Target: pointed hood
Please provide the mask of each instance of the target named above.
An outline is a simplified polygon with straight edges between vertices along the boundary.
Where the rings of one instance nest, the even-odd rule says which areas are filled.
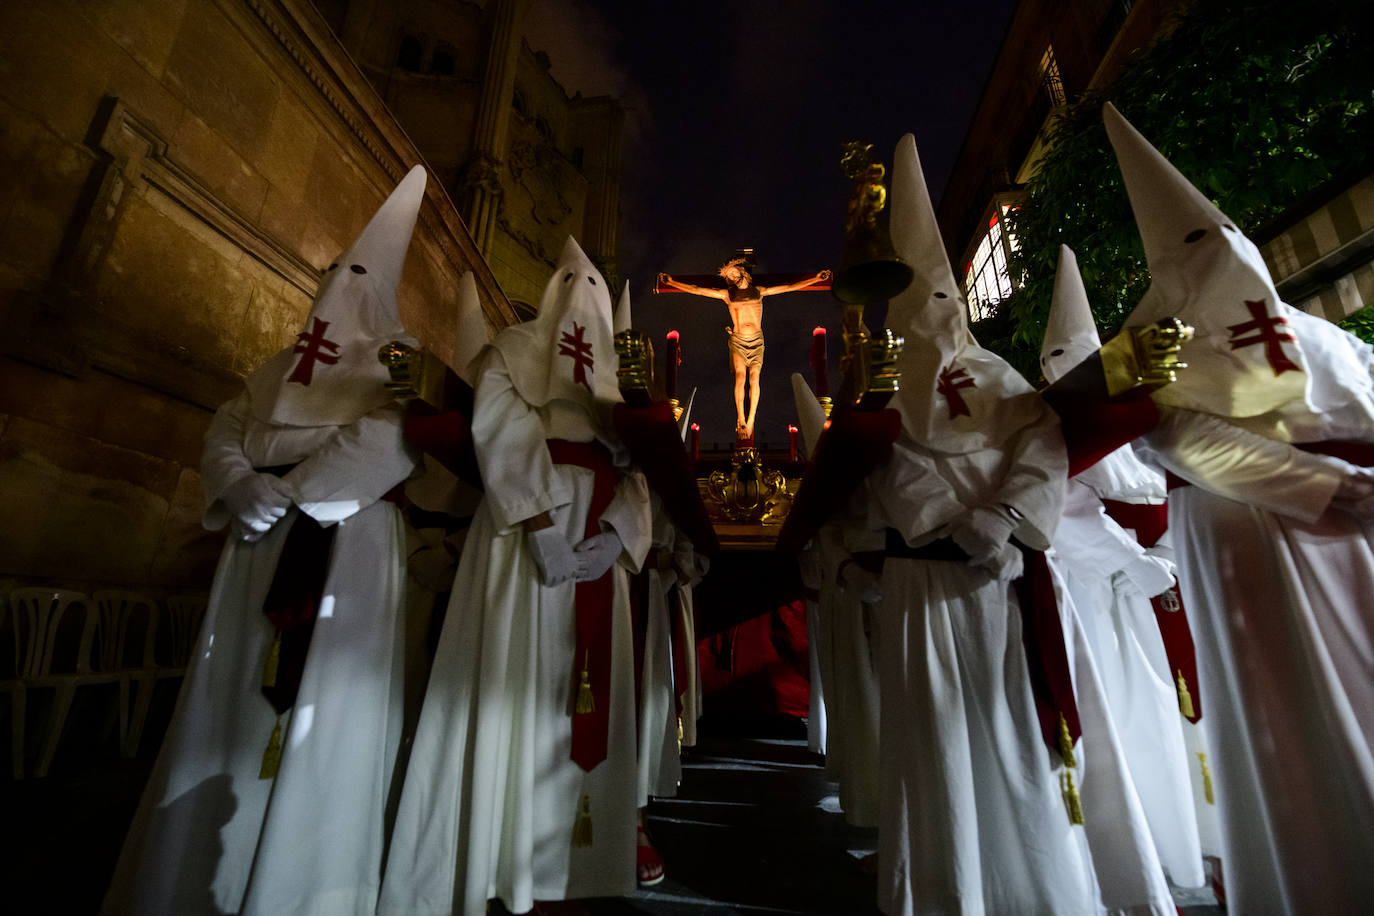
[[[1052,384],[1100,348],[1101,342],[1092,314],[1086,290],[1079,271],[1074,253],[1069,247],[1061,245],[1048,321],[1041,349],[1040,364],[1046,381]]]
[[[999,357],[979,346],[967,328],[967,307],[946,256],[912,134],[905,135],[896,148],[892,181],[890,229],[895,250],[915,270],[912,284],[889,303],[888,326],[905,337],[905,346],[898,364],[902,374],[894,405],[900,410],[906,434],[928,450],[949,454],[962,454],[998,446],[1011,434],[1037,419],[1043,407],[1027,382]],[[1017,399],[1024,396],[1038,403],[1027,405]]]
[[[823,409],[814,393],[800,373],[792,373],[791,380],[804,450],[804,456],[809,460],[813,454],[819,438],[827,423],[827,419]]]
[[[1181,352],[1189,367],[1176,382],[1154,393],[1157,402],[1242,419],[1279,410],[1318,413],[1334,410],[1356,399],[1370,399],[1372,383],[1358,353],[1365,345],[1323,319],[1308,315],[1281,301],[1259,251],[1216,206],[1201,193],[1108,103],[1102,113],[1142,238],[1151,275],[1151,286],[1125,324],[1144,325],[1174,315],[1195,328],[1196,336]]]
[[[504,328],[491,343],[502,355],[518,394],[531,405],[539,408],[553,400],[563,400],[582,405],[597,428],[604,427],[610,405],[622,401],[617,382],[618,361],[613,344],[613,320],[611,302],[605,280],[575,241],[570,236],[541,298],[537,315],[533,320]]]
[[[632,313],[630,299],[630,290],[629,283],[627,280],[622,287],[614,313],[613,324],[613,334],[618,334],[632,329]]]
[[[347,425],[392,399],[384,386],[390,377],[376,356],[381,345],[394,340],[416,344],[401,324],[395,296],[427,181],[423,167],[415,166],[394,190],[353,243],[325,270],[303,330],[294,342],[249,375],[245,381],[251,397],[253,415],[264,422],[298,426]]]
[[[680,437],[685,443],[687,438],[687,434],[690,428],[690,422],[691,413],[697,389],[694,386],[682,410],[681,418],[678,422],[678,426]]]
[[[458,281],[457,315],[452,356],[450,366],[460,378],[471,386],[475,384],[475,371],[474,362],[478,354],[490,339],[490,332],[481,307],[474,274],[470,270],[463,273]]]

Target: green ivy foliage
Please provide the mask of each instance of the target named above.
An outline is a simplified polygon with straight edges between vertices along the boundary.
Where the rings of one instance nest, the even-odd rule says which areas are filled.
[[[1369,4],[1352,0],[1308,0],[1302,3],[1249,0],[1195,0],[1177,16],[1166,36],[1131,60],[1113,85],[1085,94],[1049,124],[1049,149],[1027,189],[1027,200],[1008,217],[1020,245],[1009,267],[1021,288],[1001,304],[997,318],[974,327],[984,345],[999,352],[1029,378],[1039,378],[1038,353],[1048,313],[1060,243],[1074,249],[1103,339],[1115,333],[1149,286],[1149,274],[1125,190],[1101,118],[1101,106],[1108,100],[1251,237],[1321,186],[1339,177],[1355,181],[1374,166],[1374,21]],[[1374,340],[1374,315],[1348,325],[1367,340]]]

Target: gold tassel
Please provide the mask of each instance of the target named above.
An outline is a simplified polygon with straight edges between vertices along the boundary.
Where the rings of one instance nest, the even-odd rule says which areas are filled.
[[[282,756],[281,735],[281,717],[278,715],[267,746],[263,754],[259,775],[259,779],[273,779],[277,776]]]
[[[1195,714],[1195,710],[1190,693],[1188,689],[1187,683],[1180,669],[1177,673],[1176,683],[1179,700],[1180,710],[1183,716],[1191,719]]]
[[[1068,815],[1071,825],[1084,825],[1084,820],[1081,799],[1076,787],[1072,770],[1066,769],[1061,776],[1061,785]]]
[[[681,755],[684,735],[684,728],[680,714],[677,718],[677,750],[679,755]]]
[[[1215,804],[1212,778],[1209,766],[1206,759],[1206,754],[1202,752],[1196,752],[1200,763],[1203,785],[1204,797],[1209,804]]]
[[[280,657],[281,641],[281,631],[277,630],[264,663],[261,685],[265,687],[272,687],[276,685]]]
[[[593,826],[590,809],[590,800],[588,795],[582,795],[579,812],[573,830],[573,847],[591,847],[593,843]]]
[[[1073,750],[1073,743],[1065,716],[1061,711],[1059,716],[1058,747],[1065,767],[1073,767],[1077,765]]]
[[[584,657],[584,665],[580,675],[580,682],[575,704],[575,712],[579,714],[591,713],[595,709],[593,696],[590,685],[588,663],[589,665],[589,650]]]

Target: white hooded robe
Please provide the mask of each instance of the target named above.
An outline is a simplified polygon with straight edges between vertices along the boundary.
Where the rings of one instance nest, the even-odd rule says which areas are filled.
[[[617,397],[609,299],[600,275],[570,238],[534,321],[503,330],[477,361],[473,433],[486,491],[465,544],[409,763],[378,909],[381,914],[483,914],[490,898],[500,898],[512,912],[526,912],[538,900],[630,894],[636,889],[637,778],[634,673],[628,574],[637,571],[650,545],[649,491],[640,473],[621,473],[612,500],[599,519],[602,530],[615,530],[625,548],[609,572],[614,588],[607,757],[587,772],[570,758],[576,676],[575,581],[545,587],[529,550],[523,520],[546,511],[573,546],[583,539],[595,474],[586,468],[552,463],[546,440],[602,441],[623,468],[626,455],[608,435],[609,407]],[[594,837],[590,847],[573,844],[574,826],[583,796],[589,798]],[[577,371],[578,356],[558,353],[561,333],[588,345],[592,363]]]
[[[1110,106],[1104,114],[1146,249],[1153,283],[1129,323],[1175,314],[1198,330],[1182,356],[1191,366],[1178,382],[1156,393],[1162,419],[1140,452],[1191,484],[1170,493],[1169,517],[1185,606],[1193,623],[1222,838],[1229,910],[1249,914],[1367,912],[1374,903],[1374,619],[1374,521],[1331,503],[1350,466],[1340,460],[1299,450],[1293,444],[1341,440],[1374,445],[1374,350],[1333,325],[1281,302],[1256,247]]]
[[[294,506],[259,541],[229,540],[219,562],[206,613],[169,729],[131,826],[101,911],[110,914],[301,914],[370,916],[376,905],[384,844],[384,811],[402,726],[404,532],[398,508],[380,498],[409,475],[417,462],[401,436],[402,413],[384,387],[386,371],[375,358],[380,344],[406,336],[395,310],[395,289],[425,186],[425,173],[417,165],[323,278],[303,338],[321,327],[337,359],[315,362],[309,384],[301,383],[302,343],[286,348],[248,377],[246,392],[219,408],[206,435],[202,467],[206,497],[205,525],[222,529],[231,519],[220,495],[255,468],[295,465],[282,479],[294,490]],[[321,601],[295,706],[281,718],[282,754],[276,778],[258,778],[276,714],[261,692],[262,670],[275,630],[262,611],[288,531],[303,514],[336,529]]]

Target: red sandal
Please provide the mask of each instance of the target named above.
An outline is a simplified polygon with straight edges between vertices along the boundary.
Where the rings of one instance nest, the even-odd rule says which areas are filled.
[[[652,887],[662,882],[666,875],[666,871],[664,861],[653,845],[652,841],[644,827],[637,828],[636,867],[638,887]]]

